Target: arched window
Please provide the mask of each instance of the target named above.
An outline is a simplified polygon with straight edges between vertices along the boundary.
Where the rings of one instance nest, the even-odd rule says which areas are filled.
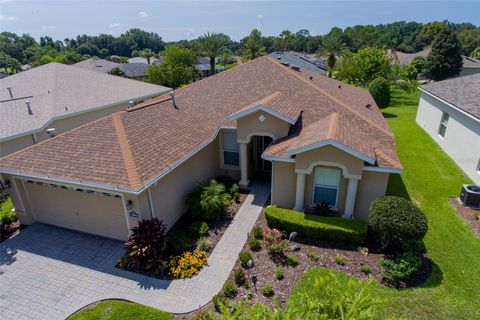
[[[337,207],[338,195],[339,188],[342,171],[341,169],[332,167],[323,167],[319,166],[314,168],[314,178],[313,203],[316,204],[321,204],[325,202],[331,206],[335,208]]]

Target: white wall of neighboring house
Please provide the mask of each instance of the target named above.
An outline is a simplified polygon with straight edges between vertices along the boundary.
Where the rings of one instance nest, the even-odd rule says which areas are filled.
[[[421,93],[416,119],[417,124],[425,130],[475,183],[480,184],[480,172],[478,167],[480,160],[480,120],[461,111],[436,98],[425,92]],[[442,117],[444,112],[448,113],[449,117],[446,131],[444,137],[439,136],[439,130]]]
[[[480,68],[462,68],[461,72],[460,72],[459,76],[464,76],[473,74],[478,73],[480,73]]]

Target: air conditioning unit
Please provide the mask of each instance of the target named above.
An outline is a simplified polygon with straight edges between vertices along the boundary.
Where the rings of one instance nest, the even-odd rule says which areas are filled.
[[[464,184],[462,188],[460,195],[460,199],[462,203],[466,206],[471,206],[473,207],[480,206],[480,186],[478,185],[472,185]]]

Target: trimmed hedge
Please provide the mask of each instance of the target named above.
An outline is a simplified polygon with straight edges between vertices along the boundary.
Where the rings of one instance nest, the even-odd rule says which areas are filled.
[[[299,235],[311,238],[361,244],[365,241],[368,226],[366,222],[359,220],[346,219],[335,217],[326,217],[307,214],[288,209],[280,208],[276,206],[270,206],[265,209],[266,219],[269,227],[291,232],[296,231]]]

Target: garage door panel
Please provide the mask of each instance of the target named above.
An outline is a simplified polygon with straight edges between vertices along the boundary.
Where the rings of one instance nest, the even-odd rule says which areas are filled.
[[[125,215],[121,199],[113,197],[104,197],[87,193],[57,188],[51,188],[45,185],[27,184],[27,188],[35,216],[36,221],[42,222],[62,227],[95,234],[117,239],[125,240],[128,234]]]

